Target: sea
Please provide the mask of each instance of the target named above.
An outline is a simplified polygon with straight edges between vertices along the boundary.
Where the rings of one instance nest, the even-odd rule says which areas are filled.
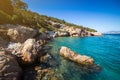
[[[120,34],[109,34],[100,36],[80,37],[59,37],[55,38],[46,45],[50,47],[49,49],[49,53],[50,53],[56,58],[56,62],[58,63],[57,67],[61,73],[65,80],[120,80]],[[92,57],[94,59],[95,63],[96,64],[98,65],[103,69],[99,72],[89,72],[86,70],[81,68],[78,64],[68,60],[64,58],[59,55],[59,51],[62,46],[65,46],[69,48],[73,51],[77,53],[82,55],[86,55]]]

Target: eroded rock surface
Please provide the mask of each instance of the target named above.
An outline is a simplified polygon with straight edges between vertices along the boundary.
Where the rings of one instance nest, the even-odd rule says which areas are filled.
[[[34,37],[37,33],[37,31],[31,28],[27,28],[22,26],[18,26],[18,27],[11,29],[9,29],[7,34],[10,38],[11,40],[19,42],[24,42],[26,39]]]
[[[36,60],[37,56],[38,55],[40,50],[41,50],[41,46],[40,45],[36,43],[35,39],[27,39],[24,43],[24,45],[23,43],[19,50],[13,52],[13,54],[18,55],[16,56],[20,57],[20,59],[23,64],[27,64],[32,63]]]
[[[38,32],[37,30],[27,27],[26,27],[19,25],[0,25],[0,33],[4,34],[3,33],[5,34],[1,36],[4,37],[6,36],[10,41],[17,42],[23,42],[29,38],[31,38],[35,37]]]
[[[91,35],[94,36],[101,36],[102,34],[98,32],[91,32]]]
[[[34,63],[37,58],[38,54],[39,56],[40,51],[42,48],[42,46],[38,43],[35,41],[35,39],[30,38],[32,39],[27,39],[23,44],[17,43],[13,43],[8,46],[7,50],[11,51],[11,54],[15,55],[20,63],[22,64],[26,64],[25,65]]]
[[[15,58],[16,57],[14,57],[7,52],[5,51],[0,51],[0,80],[20,80],[22,74],[22,70],[19,66]]]

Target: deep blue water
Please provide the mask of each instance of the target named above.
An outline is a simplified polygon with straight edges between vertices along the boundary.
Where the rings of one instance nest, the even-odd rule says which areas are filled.
[[[62,73],[63,73],[65,80],[120,80],[120,35],[105,35],[101,36],[85,37],[79,38],[81,37],[60,37],[56,38],[47,45],[51,46],[50,52],[59,60],[60,60],[60,65],[58,66]],[[61,58],[59,55],[59,50],[61,46],[66,46],[70,48],[72,50],[80,54],[82,54],[90,56],[94,59],[96,64],[98,64],[102,67],[102,71],[98,73],[93,73],[87,74],[83,73],[78,67],[80,67],[72,62],[67,61],[62,58],[62,61]]]

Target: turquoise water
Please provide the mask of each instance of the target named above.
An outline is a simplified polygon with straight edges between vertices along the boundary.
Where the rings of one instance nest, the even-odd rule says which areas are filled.
[[[47,45],[51,47],[49,51],[49,52],[55,56],[56,57],[56,61],[58,61],[59,65],[57,66],[61,72],[65,80],[120,80],[120,35],[103,35],[103,36],[85,37],[80,38],[78,37],[62,37],[56,38]],[[98,73],[87,73],[83,71],[82,70],[77,64],[70,61],[66,60],[59,55],[59,50],[61,46],[66,46],[70,48],[72,50],[80,54],[82,54],[90,56],[94,59],[96,64],[98,64],[102,67],[102,71]]]

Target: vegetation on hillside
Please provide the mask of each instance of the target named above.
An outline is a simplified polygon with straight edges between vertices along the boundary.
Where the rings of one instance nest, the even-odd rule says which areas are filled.
[[[27,26],[33,28],[39,28],[40,32],[48,30],[54,30],[53,24],[52,26],[49,22],[46,21],[50,21],[48,20],[55,22],[67,25],[68,26],[73,26],[79,28],[83,28],[89,31],[91,31],[95,32],[96,30],[88,28],[81,26],[66,22],[66,21],[51,17],[45,16],[46,15],[41,15],[37,13],[33,12],[29,10],[28,9],[28,5],[20,0],[0,0],[0,24],[17,24]]]

